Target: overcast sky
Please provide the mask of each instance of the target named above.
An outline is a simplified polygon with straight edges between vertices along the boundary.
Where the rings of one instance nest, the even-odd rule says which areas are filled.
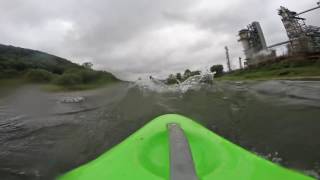
[[[188,68],[192,70],[205,69],[214,64],[225,64],[225,57],[224,46],[229,46],[234,69],[238,67],[238,57],[243,55],[241,46],[237,41],[237,32],[253,21],[260,21],[268,44],[284,41],[287,37],[280,19],[276,10],[282,5],[298,12],[315,6],[317,0],[196,0],[57,0],[53,1],[43,0],[0,0],[0,43],[45,51],[52,54],[66,58],[78,63],[89,61],[94,62],[94,68],[110,71],[122,79],[133,80],[143,76],[153,75],[163,77],[173,72],[182,72]],[[320,25],[319,10],[303,16],[308,18],[307,24]]]

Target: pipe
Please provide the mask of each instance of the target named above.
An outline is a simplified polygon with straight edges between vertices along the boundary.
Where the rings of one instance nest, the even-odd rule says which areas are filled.
[[[289,41],[285,41],[280,43],[278,43],[268,46],[268,48],[271,48],[285,44],[286,44],[290,43],[290,39]]]
[[[318,7],[313,8],[299,13],[295,15],[298,16],[306,13],[320,8],[320,3],[318,3]]]

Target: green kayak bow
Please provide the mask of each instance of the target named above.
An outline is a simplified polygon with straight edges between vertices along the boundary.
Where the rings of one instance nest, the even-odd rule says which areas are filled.
[[[124,141],[94,160],[73,170],[58,178],[60,180],[165,180],[163,179],[172,180],[312,180],[312,178],[282,167],[249,152],[219,136],[195,122],[185,117],[178,115],[164,115],[153,120],[129,137]]]

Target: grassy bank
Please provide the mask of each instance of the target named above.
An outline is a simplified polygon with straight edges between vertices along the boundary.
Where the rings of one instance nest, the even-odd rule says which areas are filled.
[[[52,92],[67,91],[78,91],[94,89],[101,88],[107,86],[107,85],[119,82],[119,81],[100,80],[93,82],[85,84],[81,83],[72,85],[59,85],[52,82],[45,82],[39,83],[35,82],[31,82],[23,78],[13,78],[9,79],[1,79],[0,82],[0,87],[3,88],[16,88],[22,85],[32,84],[36,85],[40,85],[43,90]]]
[[[77,68],[75,69],[71,69],[67,70],[62,74],[55,74],[45,70],[41,69],[32,69],[25,71],[10,77],[6,76],[0,76],[0,87],[16,87],[20,85],[29,84],[35,84],[42,85],[44,90],[51,91],[62,91],[83,90],[92,89],[102,87],[112,83],[118,82],[119,80],[115,78],[112,74],[102,71],[97,71],[89,69],[81,68]]]
[[[239,70],[229,73],[223,75],[223,76],[216,78],[219,80],[259,80],[282,79],[307,79],[320,80],[320,60],[310,60],[288,61],[284,61],[271,64],[267,64],[260,66],[243,70]]]

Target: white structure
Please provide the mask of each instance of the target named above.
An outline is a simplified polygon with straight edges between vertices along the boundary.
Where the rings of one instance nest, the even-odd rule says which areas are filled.
[[[249,65],[257,64],[261,58],[256,58],[262,50],[263,51],[267,51],[267,46],[263,31],[261,27],[259,22],[253,22],[252,24],[248,25],[246,29],[243,29],[239,31],[239,38],[240,36],[239,42],[241,42],[244,49],[245,57],[246,55],[246,64]]]

